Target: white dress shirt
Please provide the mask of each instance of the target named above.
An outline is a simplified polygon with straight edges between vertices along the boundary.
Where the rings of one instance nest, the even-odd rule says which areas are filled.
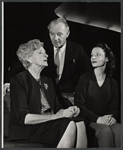
[[[60,80],[63,70],[65,57],[66,47],[66,43],[64,46],[60,48],[59,55],[60,62],[59,73],[59,80]],[[57,51],[57,48],[55,46],[54,49],[54,59]]]

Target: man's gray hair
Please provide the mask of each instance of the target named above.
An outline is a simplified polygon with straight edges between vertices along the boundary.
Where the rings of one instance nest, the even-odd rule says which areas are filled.
[[[52,20],[48,26],[48,31],[49,29],[51,24],[54,23],[54,24],[63,23],[64,24],[66,28],[68,28],[69,31],[69,26],[67,22],[64,18],[58,18],[54,20]]]

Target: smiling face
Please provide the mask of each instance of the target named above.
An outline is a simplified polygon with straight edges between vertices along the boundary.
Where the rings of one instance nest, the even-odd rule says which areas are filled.
[[[96,47],[92,49],[91,56],[91,61],[92,65],[94,68],[101,67],[105,66],[108,60],[108,59],[105,55],[105,53],[103,49],[99,47]]]
[[[49,33],[52,44],[56,47],[61,47],[66,43],[66,39],[69,35],[69,29],[61,22],[60,22],[56,24],[55,23],[51,23],[49,27]]]
[[[38,48],[40,49],[34,51],[32,55],[28,60],[28,61],[34,65],[45,67],[48,66],[47,60],[48,56],[46,53],[45,49],[42,47]]]

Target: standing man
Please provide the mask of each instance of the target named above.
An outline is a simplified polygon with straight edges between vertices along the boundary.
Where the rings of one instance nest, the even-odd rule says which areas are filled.
[[[71,101],[73,99],[73,95],[74,91],[79,79],[81,74],[85,72],[90,71],[91,69],[90,61],[87,55],[80,44],[75,43],[68,40],[67,39],[70,33],[69,26],[65,19],[61,18],[54,19],[56,20],[51,21],[48,27],[49,32],[50,40],[46,42],[44,42],[44,47],[49,57],[48,58],[48,66],[44,71],[54,82],[56,86],[57,92],[60,97],[59,98],[64,107],[67,107],[71,104],[66,100],[68,99]],[[64,96],[64,101],[63,99]]]

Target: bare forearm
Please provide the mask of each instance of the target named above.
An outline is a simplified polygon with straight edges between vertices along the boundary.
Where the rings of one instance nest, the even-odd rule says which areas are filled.
[[[78,108],[77,110],[75,109],[74,111],[74,107],[76,106],[74,106],[68,109],[61,109],[55,114],[47,115],[43,114],[45,115],[41,114],[27,114],[25,118],[25,124],[33,124],[31,125],[36,124],[43,123],[44,122],[54,120],[61,118],[69,118],[75,116],[78,111],[77,112]]]
[[[61,118],[64,116],[58,116],[55,114],[49,115],[35,114],[27,114],[25,118],[25,124],[37,124],[52,120],[59,119],[57,118]]]

